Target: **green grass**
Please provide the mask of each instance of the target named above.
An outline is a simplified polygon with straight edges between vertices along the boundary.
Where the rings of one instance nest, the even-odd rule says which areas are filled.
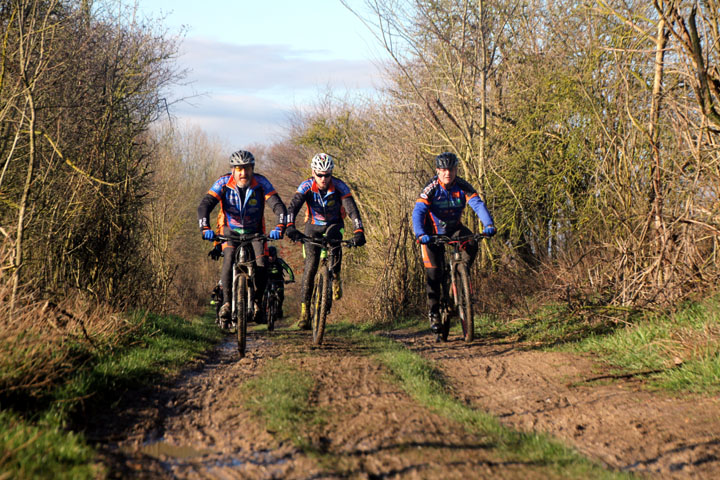
[[[264,421],[268,430],[277,438],[283,440],[289,440],[298,447],[309,453],[315,450],[308,434],[325,422],[325,412],[313,406],[309,400],[315,383],[313,377],[294,366],[289,364],[285,359],[274,359],[264,370],[261,375],[243,384],[242,389],[244,403],[253,413]]]
[[[374,357],[392,372],[394,379],[415,401],[434,412],[463,425],[470,431],[485,438],[488,446],[493,448],[508,461],[521,462],[542,468],[546,467],[565,478],[627,478],[627,475],[611,472],[585,458],[575,450],[545,435],[533,433],[521,433],[502,426],[494,416],[465,405],[449,394],[442,376],[431,363],[393,340],[371,334],[372,327],[347,324],[329,325],[331,334],[342,335],[367,345],[373,352]]]
[[[125,345],[101,352],[87,359],[65,383],[48,389],[47,396],[49,401],[33,403],[44,407],[23,409],[15,403],[13,410],[0,409],[0,478],[100,478],[104,476],[102,468],[96,464],[95,454],[80,434],[70,432],[65,429],[82,415],[90,415],[94,408],[110,408],[126,391],[159,382],[178,372],[187,364],[220,340],[222,336],[210,317],[188,321],[175,317],[135,314],[128,321],[142,323],[136,335],[127,339]],[[0,405],[4,408],[8,405],[7,401]]]
[[[28,478],[81,479],[92,479],[104,476],[103,466],[95,462],[93,449],[89,447],[81,436],[61,429],[58,425],[46,422],[32,423],[11,412],[0,410],[0,479]]]
[[[659,371],[650,377],[653,387],[676,392],[714,393],[720,392],[720,299],[713,297],[700,302],[687,303],[672,314],[647,314],[642,319],[606,335],[592,335],[566,347],[570,350],[596,353],[616,368],[625,372],[648,371]]]

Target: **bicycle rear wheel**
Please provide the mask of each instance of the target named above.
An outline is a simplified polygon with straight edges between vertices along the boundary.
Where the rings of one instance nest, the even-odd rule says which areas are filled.
[[[326,268],[321,268],[317,273],[315,281],[315,288],[313,302],[312,328],[313,338],[313,345],[322,345],[325,330],[326,320],[329,311],[330,291],[329,270]]]
[[[240,357],[244,357],[246,349],[246,343],[248,316],[248,302],[249,294],[246,274],[236,276],[236,281],[234,287],[235,302],[237,317],[237,340]]]
[[[467,342],[472,342],[474,335],[474,325],[473,310],[470,292],[470,283],[467,268],[465,264],[459,264],[456,269],[455,278],[456,282],[454,290],[456,297],[456,302],[462,326],[464,340]]]

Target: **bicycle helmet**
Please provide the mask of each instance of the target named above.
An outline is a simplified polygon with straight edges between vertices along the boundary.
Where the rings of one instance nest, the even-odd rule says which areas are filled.
[[[230,156],[229,162],[231,166],[236,166],[255,165],[255,159],[252,153],[248,151],[244,150],[239,150],[232,153]]]
[[[268,256],[271,257],[276,257],[277,255],[277,250],[275,246],[269,246],[268,249]]]
[[[445,152],[440,154],[435,158],[436,168],[443,169],[450,169],[458,165],[458,160],[457,156],[453,153],[449,152]]]
[[[334,162],[333,158],[329,155],[324,153],[317,153],[313,158],[311,162],[311,167],[313,171],[317,171],[324,172],[332,171],[334,167]]]

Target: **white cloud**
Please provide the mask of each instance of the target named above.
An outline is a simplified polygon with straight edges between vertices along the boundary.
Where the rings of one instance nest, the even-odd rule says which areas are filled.
[[[320,58],[327,52],[316,50],[298,50],[286,45],[236,45],[192,36],[185,41],[178,63],[189,70],[186,80],[190,85],[176,88],[171,97],[188,99],[173,106],[173,114],[182,121],[199,126],[209,134],[227,142],[232,147],[252,143],[267,143],[275,141],[284,133],[287,121],[293,111],[313,103],[328,88],[342,97],[347,93],[370,92],[375,84],[379,84],[381,76],[377,68],[370,61],[364,61]]]
[[[379,72],[370,61],[317,58],[330,52],[293,49],[290,45],[236,45],[195,37],[187,40],[184,45],[184,53],[179,62],[191,69],[190,78],[196,81],[198,85],[206,85],[221,89],[253,91],[313,89],[320,85],[327,84],[344,88],[359,89],[372,88],[374,80],[378,78]]]

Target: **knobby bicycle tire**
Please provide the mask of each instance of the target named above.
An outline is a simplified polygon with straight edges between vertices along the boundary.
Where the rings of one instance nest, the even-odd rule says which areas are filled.
[[[235,291],[237,314],[237,340],[240,357],[244,357],[246,349],[246,343],[248,316],[248,301],[249,293],[246,275],[240,274],[236,279]]]
[[[470,283],[467,268],[464,264],[458,264],[456,271],[456,282],[455,286],[456,302],[462,327],[464,340],[467,342],[472,342],[474,337],[474,323],[472,303],[470,293]]]
[[[270,294],[268,298],[267,319],[268,331],[273,331],[274,329],[275,321],[277,316],[278,306],[278,299],[276,294]]]
[[[323,268],[316,274],[316,301],[314,304],[314,313],[312,321],[313,345],[322,345],[325,330],[326,320],[329,311],[330,291],[331,287],[330,283],[329,272],[328,268]]]

